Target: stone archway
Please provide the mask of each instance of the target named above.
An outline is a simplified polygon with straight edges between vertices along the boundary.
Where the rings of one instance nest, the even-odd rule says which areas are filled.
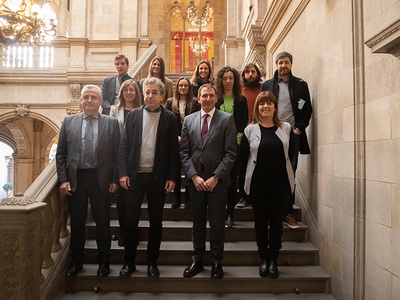
[[[49,156],[50,150],[53,144],[57,139],[58,133],[57,127],[50,121],[45,119],[41,116],[34,114],[27,116],[18,116],[12,115],[4,116],[0,116],[0,140],[11,146],[14,151],[13,158],[14,172],[13,176],[14,180],[13,185],[14,189],[14,193],[23,193],[43,170],[49,164]]]

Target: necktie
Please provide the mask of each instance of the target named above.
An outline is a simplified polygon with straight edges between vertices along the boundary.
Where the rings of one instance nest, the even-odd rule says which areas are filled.
[[[203,124],[201,130],[201,134],[202,142],[204,143],[206,137],[208,132],[208,124],[207,119],[209,116],[209,114],[206,114],[202,117],[204,118],[203,120]]]
[[[85,142],[84,161],[85,165],[90,168],[93,164],[94,157],[93,152],[94,147],[93,146],[94,135],[93,132],[93,127],[92,120],[95,118],[90,116],[86,118],[85,138]]]

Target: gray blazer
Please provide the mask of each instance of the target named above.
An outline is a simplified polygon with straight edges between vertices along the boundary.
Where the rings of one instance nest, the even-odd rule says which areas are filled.
[[[114,105],[112,107],[111,105],[110,116],[115,118],[118,120],[120,133],[121,137],[122,137],[124,130],[125,126],[124,117],[124,108],[122,107],[118,107]]]
[[[251,124],[246,127],[244,131],[244,135],[247,139],[249,144],[249,154],[246,166],[246,170],[244,188],[244,190],[248,196],[250,191],[251,182],[256,163],[257,163],[258,149],[260,144],[261,138],[261,132],[259,124]],[[282,126],[277,129],[275,133],[282,142],[284,150],[286,161],[286,169],[292,193],[294,192],[294,188],[295,178],[293,170],[289,156],[289,147],[290,135],[292,130],[290,124],[286,122],[282,122]]]
[[[190,184],[192,184],[191,177],[197,174],[205,180],[213,176],[213,174],[217,175],[224,184],[230,185],[230,169],[234,166],[237,154],[236,133],[236,128],[234,122],[233,115],[231,115],[216,109],[210,124],[210,127],[204,145],[201,139],[201,111],[193,113],[185,117],[182,129],[180,147],[180,156],[183,168]]]
[[[65,117],[60,131],[56,156],[56,164],[59,183],[69,181],[71,185],[71,189],[74,193],[77,187],[77,171],[80,157],[81,147],[81,137],[83,117],[83,113],[78,114]],[[107,193],[111,183],[118,183],[116,161],[120,138],[118,123],[117,119],[105,115],[99,114],[98,125],[98,144],[96,145],[97,163],[97,174],[98,182],[102,192]]]

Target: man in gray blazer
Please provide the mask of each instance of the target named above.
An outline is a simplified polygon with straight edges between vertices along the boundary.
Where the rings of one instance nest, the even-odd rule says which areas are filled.
[[[109,275],[110,271],[109,263],[111,254],[110,250],[111,244],[110,217],[110,193],[114,193],[118,188],[118,181],[116,161],[120,137],[118,122],[115,118],[103,115],[98,112],[102,102],[101,89],[94,85],[86,85],[82,90],[80,99],[83,109],[83,113],[65,117],[59,135],[56,158],[57,172],[61,191],[67,198],[69,211],[71,219],[71,235],[69,253],[72,259],[71,264],[66,273],[66,277],[74,277],[81,271],[84,258],[85,226],[89,198],[94,219],[96,224],[99,268],[97,272],[98,276],[104,277]]]
[[[122,54],[118,54],[114,60],[114,64],[118,74],[114,76],[105,78],[102,84],[102,95],[103,99],[102,110],[102,114],[109,115],[110,113],[111,106],[115,104],[117,101],[121,86],[124,81],[128,79],[133,79],[138,86],[141,93],[141,99],[143,99],[142,88],[140,82],[134,79],[128,74],[129,64],[129,58]]]
[[[218,99],[216,88],[210,84],[205,84],[200,87],[198,94],[198,99],[202,110],[185,117],[181,135],[180,152],[181,161],[188,180],[188,186],[191,203],[191,213],[193,220],[192,238],[193,244],[192,264],[185,269],[183,277],[192,277],[203,270],[203,257],[205,252],[206,220],[208,214],[210,226],[210,256],[212,263],[211,278],[219,279],[223,277],[223,271],[221,263],[223,256],[227,191],[230,184],[230,171],[235,162],[237,153],[236,136],[236,128],[234,122],[233,115],[220,111],[215,108]]]

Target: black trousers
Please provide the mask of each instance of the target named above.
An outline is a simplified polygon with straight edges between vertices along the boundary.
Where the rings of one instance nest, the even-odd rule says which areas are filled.
[[[291,194],[289,189],[287,192],[272,192],[268,190],[260,189],[252,189],[250,195],[250,199],[252,203],[255,225],[256,239],[259,255],[262,260],[266,259],[275,260],[278,258],[279,251],[282,247],[281,240],[283,229],[282,221],[289,198]]]
[[[149,229],[147,249],[147,260],[149,264],[158,262],[159,252],[161,242],[162,234],[163,208],[165,203],[165,197],[166,193],[165,188],[165,182],[159,183],[154,181],[152,173],[139,173],[134,179],[130,178],[130,187],[125,198],[125,233],[124,237],[125,249],[125,263],[134,263],[137,255],[137,247],[139,239],[138,230],[138,225],[141,213],[141,207],[145,194],[147,195],[148,209],[150,226]]]
[[[210,257],[213,262],[218,263],[222,261],[223,257],[225,232],[226,196],[227,198],[227,186],[219,182],[212,192],[197,191],[193,184],[191,182],[188,187],[191,201],[191,215],[193,219],[192,235],[193,251],[192,260],[197,261],[202,260],[205,253],[206,227],[207,217],[208,216],[210,227]]]
[[[109,261],[111,254],[110,250],[111,246],[110,213],[110,194],[102,192],[97,180],[97,173],[96,169],[92,169],[86,170],[82,169],[77,171],[77,190],[67,197],[71,223],[70,255],[73,261],[83,263],[84,258],[85,228],[88,210],[88,201],[90,201],[93,217],[96,224],[96,238],[98,250],[98,258],[99,262],[104,261]]]

